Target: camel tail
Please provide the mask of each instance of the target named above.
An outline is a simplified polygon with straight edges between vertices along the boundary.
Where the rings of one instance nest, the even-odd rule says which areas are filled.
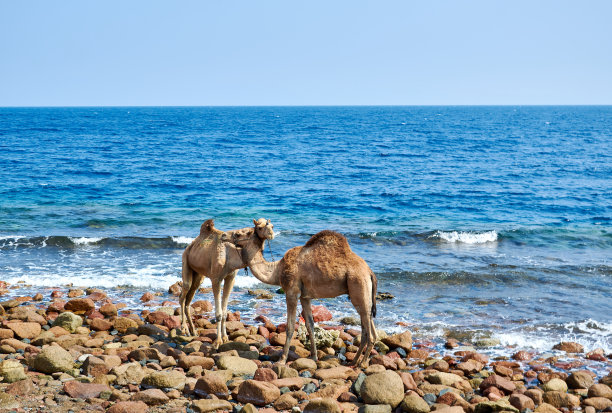
[[[372,309],[371,311],[372,317],[376,317],[376,311],[377,313],[376,305],[377,285],[377,278],[375,274],[370,270],[372,285]]]

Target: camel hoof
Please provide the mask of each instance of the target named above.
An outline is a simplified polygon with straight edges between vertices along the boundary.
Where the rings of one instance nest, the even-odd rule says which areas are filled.
[[[218,349],[221,344],[222,346],[223,342],[223,341],[219,339],[218,339],[214,341],[212,346],[214,349]]]

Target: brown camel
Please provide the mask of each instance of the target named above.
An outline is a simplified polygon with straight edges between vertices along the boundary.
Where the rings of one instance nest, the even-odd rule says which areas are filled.
[[[295,247],[286,252],[281,261],[267,262],[263,256],[264,239],[260,236],[258,222],[254,229],[234,236],[234,242],[242,248],[243,257],[256,278],[265,283],[282,286],[286,294],[287,312],[287,337],[280,362],[285,363],[288,357],[290,343],[295,328],[297,301],[299,297],[311,345],[311,354],[315,361],[317,358],[311,302],[312,298],[333,298],[347,293],[353,305],[359,314],[361,321],[361,340],[359,349],[351,365],[365,365],[376,339],[376,332],[373,320],[376,314],[376,303],[377,279],[365,261],[351,250],[345,237],[338,233],[326,230],[316,234],[303,246]],[[363,354],[361,364],[359,360]]]
[[[239,230],[224,232],[215,228],[213,220],[207,220],[202,224],[199,236],[186,248],[182,256],[182,289],[180,298],[182,333],[195,335],[196,331],[192,318],[190,304],[204,277],[208,277],[211,281],[214,298],[215,314],[217,321],[217,338],[214,344],[216,346],[228,340],[225,326],[229,297],[233,287],[236,274],[239,269],[246,267],[239,249],[229,241],[243,232],[250,232],[253,228],[246,228]],[[257,221],[261,224],[257,231],[258,237],[271,240],[274,236],[271,224],[263,218]],[[223,282],[223,296],[221,300],[220,291]]]

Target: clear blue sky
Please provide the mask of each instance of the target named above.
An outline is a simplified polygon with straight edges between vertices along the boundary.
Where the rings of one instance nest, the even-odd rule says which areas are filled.
[[[40,1],[0,0],[0,106],[113,105],[316,105],[549,104],[612,104],[612,1],[494,1],[354,1],[202,1],[83,1]]]

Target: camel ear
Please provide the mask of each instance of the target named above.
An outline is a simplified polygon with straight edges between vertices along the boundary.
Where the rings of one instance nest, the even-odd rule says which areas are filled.
[[[258,221],[254,219],[253,218],[253,222],[255,226],[258,226]]]
[[[267,224],[271,224],[269,223],[271,222],[269,218],[267,221]]]

